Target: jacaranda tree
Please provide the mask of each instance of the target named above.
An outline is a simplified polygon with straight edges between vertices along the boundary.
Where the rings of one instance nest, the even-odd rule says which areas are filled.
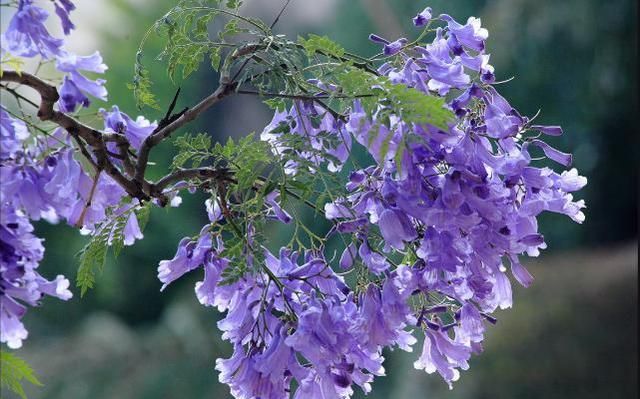
[[[71,299],[70,281],[62,275],[43,277],[37,271],[45,249],[34,231],[33,221],[65,222],[91,237],[80,253],[76,285],[81,295],[94,284],[110,250],[115,254],[140,239],[152,207],[178,206],[185,192],[205,192],[208,223],[192,236],[180,240],[174,259],[159,261],[158,274],[162,290],[189,271],[203,275],[194,290],[199,302],[226,314],[217,326],[235,350],[230,358],[215,360],[220,379],[236,398],[347,398],[358,388],[369,393],[374,377],[384,375],[382,350],[388,347],[411,351],[419,335],[425,339],[414,366],[429,373],[438,372],[450,386],[468,366],[469,356],[481,352],[485,329],[496,322],[492,312],[512,306],[512,279],[527,287],[534,279],[520,262],[523,255],[536,256],[547,246],[538,229],[537,216],[546,211],[564,214],[581,224],[585,205],[570,194],[587,184],[575,169],[556,171],[546,158],[568,169],[572,156],[546,144],[543,137],[563,134],[559,126],[542,126],[515,110],[498,92],[494,70],[484,46],[489,33],[474,16],[463,24],[427,8],[414,17],[417,39],[387,39],[370,34],[381,51],[370,59],[353,54],[328,38],[314,35],[293,40],[273,31],[287,4],[271,24],[241,15],[241,1],[182,0],[154,23],[140,42],[131,86],[140,108],[153,107],[167,113],[158,123],[127,115],[114,105],[101,111],[104,126],[90,125],[79,112],[92,101],[108,99],[104,80],[87,77],[86,73],[103,73],[107,68],[99,52],[81,56],[66,50],[64,38],[53,37],[44,25],[54,9],[65,36],[74,32],[71,0],[21,0],[0,4],[12,17],[2,37],[1,180],[0,268],[1,342],[11,349],[20,348],[29,333],[20,319],[46,295]],[[207,133],[182,133],[189,123],[218,103],[239,94],[260,96],[275,115],[259,136],[214,144]],[[155,34],[165,45],[159,55],[171,79],[180,73],[184,79],[200,67],[219,71],[219,82],[201,102],[180,110],[175,107],[178,98],[156,99],[148,71],[150,61],[144,43]],[[2,351],[2,383],[24,396],[21,379],[38,383],[29,366],[12,352]],[[176,145],[172,166],[161,172],[153,161],[153,149],[168,139]],[[264,232],[271,223],[291,224],[290,242],[276,249]],[[296,212],[305,207],[330,222],[330,229],[306,225]],[[214,22],[224,27],[214,35],[209,29]],[[47,80],[38,74],[48,64]]]

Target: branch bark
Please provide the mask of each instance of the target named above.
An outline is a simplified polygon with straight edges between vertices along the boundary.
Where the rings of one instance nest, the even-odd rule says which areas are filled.
[[[40,94],[40,105],[34,104],[38,109],[37,115],[40,120],[52,122],[63,128],[71,135],[83,155],[96,170],[96,175],[103,171],[113,178],[132,198],[136,198],[142,202],[154,198],[158,199],[161,205],[168,203],[163,190],[181,180],[213,180],[224,183],[235,182],[227,169],[201,168],[179,170],[160,179],[154,184],[144,180],[144,174],[148,161],[150,150],[182,126],[196,118],[203,112],[234,91],[236,84],[230,83],[222,84],[211,94],[191,109],[186,109],[178,114],[165,118],[166,123],[160,125],[143,143],[134,166],[130,156],[130,143],[124,135],[108,133],[95,129],[64,113],[54,109],[54,104],[60,99],[56,87],[29,73],[3,70],[0,81],[20,84],[31,88]],[[105,145],[110,142],[117,144],[117,154],[111,153]],[[112,162],[111,157],[121,160],[126,175]]]
[[[150,200],[149,195],[145,193],[141,186],[133,181],[126,178],[118,168],[109,159],[105,141],[123,142],[124,136],[109,135],[82,123],[73,117],[54,109],[54,105],[59,99],[58,91],[54,86],[31,74],[24,72],[20,73],[3,70],[1,81],[17,83],[31,88],[38,92],[41,98],[37,114],[38,118],[43,121],[50,121],[65,129],[77,141],[82,140],[92,147],[96,158],[95,163],[99,170],[103,170],[117,182],[129,195],[142,201]],[[93,158],[88,160],[93,163]]]
[[[134,181],[139,182],[143,181],[150,153],[153,148],[171,135],[175,131],[184,125],[198,117],[201,114],[224,98],[228,94],[233,92],[234,85],[229,85],[221,84],[214,92],[192,108],[185,110],[182,115],[165,126],[159,126],[157,130],[147,137],[143,142],[140,149],[136,166],[136,172],[134,177]]]

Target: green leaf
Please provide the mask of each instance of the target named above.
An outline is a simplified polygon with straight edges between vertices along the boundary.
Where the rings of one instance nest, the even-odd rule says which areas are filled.
[[[149,72],[143,65],[141,61],[142,57],[142,52],[138,51],[134,68],[135,73],[134,74],[133,82],[128,84],[127,87],[134,92],[134,96],[136,100],[136,104],[139,109],[143,108],[145,105],[155,109],[161,109],[151,90],[152,86],[152,82],[149,77]]]
[[[22,359],[6,351],[2,350],[0,353],[0,386],[8,388],[23,399],[27,398],[22,385],[23,380],[37,386],[42,386],[42,384],[37,378],[33,370],[29,364]]]
[[[326,36],[319,36],[314,34],[310,34],[307,39],[298,36],[298,43],[304,47],[309,58],[313,57],[317,53],[319,53],[337,58],[340,58],[344,56],[345,52],[344,48],[330,39]]]
[[[221,59],[220,51],[221,51],[220,47],[212,47],[209,53],[210,63],[210,64],[213,70],[217,72],[219,71]]]
[[[219,38],[222,40],[237,35],[237,34],[247,32],[247,28],[241,28],[238,23],[238,19],[230,19],[225,25],[222,30],[219,34]]]
[[[345,70],[336,74],[336,80],[341,89],[344,94],[356,96],[366,94],[371,94],[371,97],[365,97],[360,99],[360,103],[367,114],[370,115],[375,112],[378,104],[379,97],[382,93],[380,89],[372,89],[379,86],[379,80],[377,76],[361,69],[350,66],[346,66]]]
[[[21,73],[24,64],[24,60],[20,57],[16,57],[7,52],[3,52],[0,60],[0,64],[4,68],[0,68],[0,77],[1,79],[5,66],[7,66],[19,74]]]
[[[211,137],[206,133],[199,133],[194,136],[188,133],[182,136],[178,136],[174,141],[174,145],[177,147],[178,151],[172,162],[172,169],[178,169],[190,162],[193,167],[197,167],[205,161],[212,157],[213,155],[211,151],[212,143]]]
[[[280,98],[270,98],[272,99],[264,100],[263,102],[272,109],[276,111],[281,112],[285,111],[286,107],[286,102],[284,99]]]
[[[125,216],[117,218],[111,230],[114,231],[114,235],[111,241],[111,246],[113,251],[114,257],[118,257],[120,253],[124,246],[124,229],[128,220],[130,213],[129,211]]]
[[[76,286],[80,288],[81,292],[81,297],[83,297],[86,292],[94,287],[97,272],[102,272],[105,264],[108,250],[108,244],[97,237],[95,237],[78,253],[79,259],[79,266],[76,278]]]
[[[143,206],[137,210],[136,215],[139,227],[141,232],[143,232],[147,224],[150,217],[151,209],[151,203],[148,202]]]
[[[404,121],[408,122],[430,124],[442,130],[448,130],[448,123],[454,119],[454,113],[446,108],[446,103],[444,98],[433,96],[413,88],[400,84],[394,84],[387,82],[384,87],[387,92],[389,105],[391,106],[395,114],[401,116]]]
[[[80,288],[81,292],[81,298],[90,289],[94,287],[96,279],[96,274],[102,273],[105,265],[109,247],[112,247],[115,256],[117,257],[124,245],[124,231],[128,219],[132,212],[134,212],[134,207],[118,215],[113,217],[99,226],[89,242],[76,255],[79,259],[79,265],[76,278],[76,286]]]
[[[226,7],[230,9],[237,9],[242,5],[243,1],[239,0],[227,0],[226,3]]]

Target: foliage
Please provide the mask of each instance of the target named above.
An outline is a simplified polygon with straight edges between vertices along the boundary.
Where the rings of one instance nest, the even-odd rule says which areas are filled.
[[[23,399],[26,399],[26,395],[22,384],[24,380],[36,386],[42,386],[42,383],[38,380],[32,367],[19,357],[11,353],[1,349],[0,354],[0,382],[2,387],[8,388]]]
[[[124,232],[129,218],[133,213],[137,219],[140,230],[144,230],[149,218],[151,207],[149,203],[144,206],[136,206],[128,205],[125,210],[114,214],[107,218],[107,220],[98,227],[88,243],[76,254],[79,264],[76,279],[76,285],[80,290],[81,296],[84,296],[86,292],[94,287],[97,275],[102,273],[104,268],[109,250],[111,247],[114,257],[118,257],[125,244],[125,236]]]

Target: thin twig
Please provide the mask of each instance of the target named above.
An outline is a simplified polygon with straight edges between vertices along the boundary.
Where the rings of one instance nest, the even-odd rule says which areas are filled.
[[[248,90],[237,90],[236,93],[241,94],[254,95],[267,97],[284,98],[306,100],[331,99],[347,99],[358,98],[371,97],[375,95],[370,94],[350,95],[349,96],[343,95],[327,95],[321,94],[317,95],[305,94],[290,94],[280,93],[264,92]]]
[[[286,9],[290,2],[290,0],[287,0],[279,12],[270,26],[270,29],[273,29],[278,22],[281,17]]]

